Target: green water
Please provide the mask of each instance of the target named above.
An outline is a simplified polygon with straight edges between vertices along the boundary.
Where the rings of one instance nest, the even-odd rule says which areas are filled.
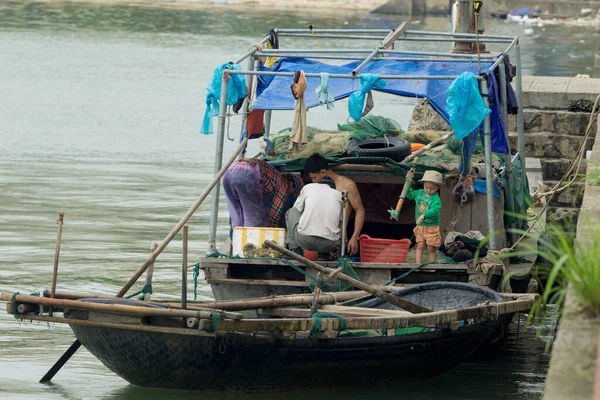
[[[225,7],[207,7],[201,11],[61,3],[57,5],[1,2],[0,11],[0,291],[29,291],[50,287],[58,211],[65,211],[58,290],[114,295],[146,258],[152,242],[163,240],[212,178],[215,136],[199,135],[204,108],[205,89],[215,66],[239,56],[272,27],[305,27],[308,21],[319,27],[397,27],[400,17],[337,12],[303,13],[242,10]],[[42,324],[20,324],[2,311],[0,315],[0,399],[173,399],[177,398],[236,399],[284,399],[290,394],[250,395],[158,391],[133,387],[112,373],[82,348],[55,378],[53,384],[43,385],[36,382],[74,340],[68,327]],[[295,391],[294,398],[385,398],[428,399],[537,399],[542,391],[549,358],[543,351],[544,343],[535,336],[535,326],[524,326],[524,315],[517,335],[517,323],[512,324],[505,344],[476,357],[444,375],[416,385],[365,390]],[[532,35],[522,35],[524,74],[569,75],[588,73],[593,63],[594,33],[586,30],[550,27],[545,30],[536,27]],[[178,236],[158,259],[154,276],[155,296],[175,298],[179,291],[181,244]],[[194,260],[207,249],[209,202],[205,203],[190,221],[190,260]],[[380,114],[396,117],[405,128],[415,100],[379,96],[375,101]],[[343,102],[332,111],[310,110],[309,123],[331,128],[348,117]],[[524,27],[491,21],[486,25],[489,33],[522,34]],[[429,17],[413,29],[448,30],[448,20]],[[274,113],[273,128],[278,129],[291,125],[290,113]],[[227,234],[225,201],[221,201],[220,240]],[[446,51],[442,44],[412,44],[409,48]],[[210,299],[211,291],[202,280],[198,288],[200,298]],[[239,134],[239,120],[231,120],[231,138]],[[236,141],[226,141],[226,155],[236,147]],[[349,46],[350,42],[338,41],[337,46]],[[551,320],[542,325],[552,328]],[[305,47],[317,47],[313,41]]]

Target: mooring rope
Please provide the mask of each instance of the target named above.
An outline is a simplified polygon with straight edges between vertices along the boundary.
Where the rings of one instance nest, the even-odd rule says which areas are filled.
[[[338,324],[337,331],[346,331],[346,323],[345,319],[341,316],[336,314],[328,313],[317,312],[309,316],[316,320],[312,328],[312,331],[319,331],[322,327],[322,318],[337,318]]]
[[[140,300],[144,300],[144,296],[147,292],[148,293],[152,294],[152,284],[150,283],[148,283],[144,285],[143,288],[136,292],[132,294],[125,297],[127,299],[129,299],[137,295],[141,295],[139,299]]]

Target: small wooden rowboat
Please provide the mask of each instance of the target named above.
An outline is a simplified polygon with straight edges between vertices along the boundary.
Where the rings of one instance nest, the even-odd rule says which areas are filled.
[[[323,293],[317,298],[312,295],[282,296],[241,301],[203,303],[190,302],[186,310],[175,308],[175,304],[110,298],[77,299],[74,295],[57,293],[55,298],[2,293],[0,299],[8,301],[7,310],[21,320],[38,320],[69,324],[80,342],[97,358],[112,371],[134,385],[156,388],[261,391],[308,387],[367,385],[404,381],[415,381],[440,374],[470,356],[490,337],[502,322],[503,317],[516,312],[529,310],[536,295],[501,295],[488,289],[469,284],[438,282],[405,288],[393,294],[432,310],[414,315],[378,300],[360,301],[368,292]],[[259,318],[243,318],[242,310],[254,310]],[[52,316],[40,308],[41,304],[54,307]],[[312,302],[318,306],[318,313],[312,315],[308,307]],[[352,306],[343,305],[348,299],[355,302]]]

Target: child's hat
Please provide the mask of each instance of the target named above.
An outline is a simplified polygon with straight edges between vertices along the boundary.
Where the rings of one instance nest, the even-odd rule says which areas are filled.
[[[431,170],[429,170],[424,172],[423,178],[418,182],[427,182],[434,183],[438,185],[442,185],[443,181],[443,177],[441,173],[437,171]]]

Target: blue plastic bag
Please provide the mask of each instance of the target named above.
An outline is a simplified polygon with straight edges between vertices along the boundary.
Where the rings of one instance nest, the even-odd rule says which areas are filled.
[[[361,88],[353,93],[349,96],[348,107],[350,116],[356,121],[359,121],[362,117],[365,101],[365,97],[367,93],[374,89],[381,89],[385,87],[386,81],[379,78],[379,76],[375,74],[361,74],[360,77]]]
[[[451,127],[455,134],[456,140],[461,140],[472,132],[477,129],[484,119],[491,111],[485,104],[479,90],[478,82],[474,74],[469,72],[465,72],[457,78],[446,91],[447,97],[446,105]]]
[[[225,63],[214,69],[212,82],[207,86],[206,105],[206,109],[201,130],[202,134],[213,134],[212,118],[219,115],[220,101],[220,95],[224,69],[241,70],[241,66],[237,64]],[[232,105],[237,104],[238,100],[246,96],[246,83],[243,75],[229,75],[226,105]]]

